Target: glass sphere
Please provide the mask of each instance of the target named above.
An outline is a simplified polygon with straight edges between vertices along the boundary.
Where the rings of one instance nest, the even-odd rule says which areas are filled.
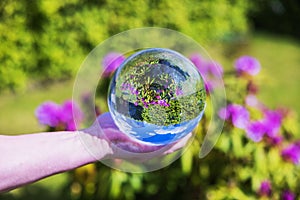
[[[193,130],[201,119],[204,111],[206,95],[203,80],[195,66],[184,56],[172,50],[159,48],[152,48],[137,52],[126,59],[116,71],[111,81],[108,96],[108,105],[113,119],[120,130],[132,138],[140,142],[144,142],[154,145],[165,145],[176,141],[185,136]]]

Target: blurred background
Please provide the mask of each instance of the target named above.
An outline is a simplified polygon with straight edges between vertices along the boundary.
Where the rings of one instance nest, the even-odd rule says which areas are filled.
[[[300,96],[298,85],[300,78],[300,2],[296,0],[182,0],[156,0],[134,1],[100,0],[63,0],[59,1],[45,0],[26,1],[0,0],[0,134],[13,135],[44,131],[46,127],[40,126],[34,115],[35,109],[43,102],[49,100],[59,103],[72,98],[72,87],[78,68],[91,50],[104,40],[115,34],[129,29],[143,27],[163,27],[179,31],[191,37],[204,47],[214,60],[218,61],[227,70],[232,70],[235,59],[242,55],[251,55],[260,61],[262,69],[257,78],[259,91],[258,98],[271,108],[279,106],[289,107],[299,114],[300,110]],[[134,199],[226,199],[218,195],[221,191],[226,191],[223,186],[235,188],[235,184],[226,178],[232,175],[227,169],[233,164],[230,156],[225,158],[216,149],[201,161],[196,157],[199,149],[195,148],[170,166],[159,171],[145,174],[128,174],[110,169],[100,164],[92,164],[70,172],[54,176],[25,187],[0,195],[0,199]],[[247,189],[238,186],[235,192],[256,199],[257,185],[247,179],[241,185],[252,185]],[[293,191],[299,189],[296,182]]]

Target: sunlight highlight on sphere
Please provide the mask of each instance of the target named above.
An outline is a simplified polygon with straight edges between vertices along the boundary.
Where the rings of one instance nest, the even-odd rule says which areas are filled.
[[[111,81],[108,96],[108,103],[110,111],[115,122],[121,131],[138,141],[154,145],[165,145],[177,141],[192,131],[201,119],[204,111],[206,95],[203,81],[198,71],[190,60],[177,52],[167,49],[155,48],[140,51],[127,58],[116,71]]]

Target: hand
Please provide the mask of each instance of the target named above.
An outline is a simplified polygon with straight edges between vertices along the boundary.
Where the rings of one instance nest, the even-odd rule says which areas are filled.
[[[145,143],[140,143],[132,139],[125,134],[121,132],[115,124],[110,114],[111,113],[104,113],[98,117],[94,124],[89,128],[83,131],[93,136],[97,136],[98,139],[105,140],[107,141],[108,145],[103,146],[103,144],[99,150],[99,151],[103,151],[105,148],[109,154],[106,158],[110,159],[114,159],[114,158],[130,160],[137,162],[140,161],[148,160],[155,157],[159,157],[168,154],[172,153],[184,147],[192,136],[191,132],[186,136],[180,140],[174,143],[162,146],[158,146],[148,145]]]
[[[0,157],[0,192],[6,191],[41,179],[51,175],[67,171],[98,160],[113,159],[122,159],[136,163],[145,161],[168,154],[172,153],[184,147],[191,137],[191,133],[179,141],[175,143],[164,146],[153,146],[139,143],[131,139],[120,131],[114,123],[109,113],[103,113],[95,122],[92,126],[86,129],[78,131],[47,132],[15,136],[4,136],[0,135],[0,152],[2,153]]]

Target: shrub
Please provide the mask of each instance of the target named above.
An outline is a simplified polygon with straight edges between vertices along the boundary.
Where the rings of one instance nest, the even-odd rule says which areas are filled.
[[[226,121],[221,135],[214,149],[203,159],[199,159],[199,151],[210,122],[211,110],[206,110],[203,118],[195,131],[196,137],[191,146],[180,158],[170,166],[155,172],[140,174],[133,174],[125,173],[111,169],[99,163],[89,165],[71,172],[72,178],[67,188],[72,195],[72,199],[182,199],[296,199],[299,195],[300,176],[298,172],[300,160],[300,146],[297,119],[294,111],[284,108],[271,109],[256,98],[257,88],[254,75],[259,73],[261,67],[259,61],[249,56],[243,56],[235,61],[235,71],[225,71],[223,77],[226,87],[235,87],[237,92],[236,96],[227,96],[227,106],[218,111],[218,116]],[[207,67],[206,73],[202,73],[205,80],[212,80],[206,77],[212,75],[212,66],[207,62],[208,66],[196,61],[202,58],[197,59],[195,53],[191,59],[200,71]],[[209,95],[216,85],[207,89]],[[74,192],[71,188],[76,185],[79,189]],[[220,70],[222,65],[217,65]]]
[[[15,1],[4,0],[0,2],[0,61],[1,65],[0,78],[1,89],[12,88],[26,84],[26,77],[41,80],[58,80],[73,77],[77,71],[84,57],[99,43],[110,36],[132,28],[152,26],[169,28],[180,31],[202,42],[218,41],[244,34],[248,31],[247,14],[251,6],[247,1],[198,0],[167,0],[159,1],[155,0],[137,1],[126,1],[122,2],[115,0],[89,1],[82,0],[46,1],[39,0],[31,2],[25,0]]]

